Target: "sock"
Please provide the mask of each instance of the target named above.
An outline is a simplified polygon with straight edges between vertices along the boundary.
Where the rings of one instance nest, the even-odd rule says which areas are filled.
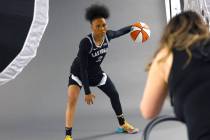
[[[71,137],[72,133],[72,126],[71,128],[65,127],[66,135],[70,135]]]
[[[117,118],[120,125],[122,125],[126,122],[125,121],[123,114],[119,115],[117,115]]]

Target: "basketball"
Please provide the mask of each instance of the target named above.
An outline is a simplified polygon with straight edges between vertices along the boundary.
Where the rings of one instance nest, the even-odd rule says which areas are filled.
[[[150,30],[148,25],[142,22],[137,22],[133,24],[130,32],[130,35],[132,39],[135,43],[142,43],[146,41],[150,38]]]

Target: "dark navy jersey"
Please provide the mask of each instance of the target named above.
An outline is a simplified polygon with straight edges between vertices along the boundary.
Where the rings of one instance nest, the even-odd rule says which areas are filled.
[[[102,43],[100,46],[97,46],[95,42],[92,34],[87,35],[87,36],[80,41],[79,50],[76,58],[75,58],[71,67],[71,73],[77,76],[81,79],[83,86],[84,86],[85,94],[90,94],[91,92],[89,86],[89,79],[92,78],[96,77],[101,76],[103,72],[100,66],[104,59],[108,50],[109,46],[109,42],[113,39],[121,36],[130,32],[131,28],[131,26],[127,26],[117,31],[108,30],[106,33],[106,34]]]

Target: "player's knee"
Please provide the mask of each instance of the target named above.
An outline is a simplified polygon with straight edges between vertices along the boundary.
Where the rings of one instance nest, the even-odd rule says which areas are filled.
[[[79,89],[73,88],[71,87],[68,91],[68,101],[70,105],[71,106],[75,106],[77,102],[79,95]]]
[[[69,104],[71,107],[73,106],[76,106],[77,100],[78,97],[74,96],[68,96],[69,100],[68,98]]]

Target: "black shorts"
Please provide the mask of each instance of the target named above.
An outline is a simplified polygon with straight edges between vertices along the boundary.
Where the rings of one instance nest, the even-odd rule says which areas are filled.
[[[91,77],[87,80],[89,80],[89,85],[92,86],[100,86],[105,84],[107,80],[108,77],[106,73],[102,73],[102,74],[92,77]],[[73,74],[70,74],[69,79],[68,86],[72,85],[76,85],[80,87],[81,89],[82,85],[81,79],[80,77]]]

